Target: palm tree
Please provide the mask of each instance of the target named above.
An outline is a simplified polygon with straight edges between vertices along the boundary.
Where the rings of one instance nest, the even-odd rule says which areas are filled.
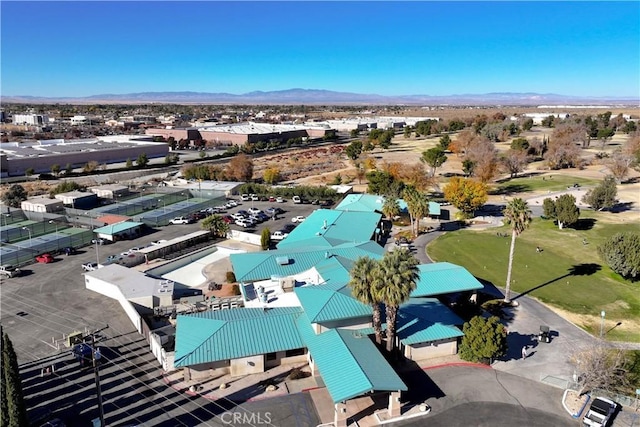
[[[400,213],[400,207],[396,198],[392,197],[386,197],[381,209],[383,214],[390,220],[395,216]]]
[[[226,237],[229,230],[229,225],[224,221],[220,215],[210,215],[203,220],[201,224],[201,228],[206,230],[210,230],[213,235],[217,237]]]
[[[407,249],[397,249],[385,253],[383,257],[379,262],[380,273],[376,276],[379,281],[379,297],[385,305],[386,310],[387,332],[386,336],[387,340],[386,348],[389,352],[393,351],[395,344],[395,336],[397,313],[399,306],[409,298],[411,293],[416,287],[417,281],[419,276],[417,266],[419,262]]]
[[[417,237],[419,233],[419,228],[420,218],[429,214],[429,203],[425,194],[411,186],[407,186],[404,191],[403,195],[404,199],[407,204],[407,208],[410,215],[412,233],[414,237]]]
[[[508,202],[508,203],[503,212],[506,223],[511,226],[512,232],[511,242],[509,256],[507,277],[506,282],[504,303],[510,303],[510,290],[512,270],[512,265],[513,261],[516,237],[520,235],[529,225],[531,221],[531,212],[526,201],[520,198],[516,198]]]
[[[377,276],[379,275],[379,262],[369,257],[366,256],[357,258],[350,272],[351,278],[348,284],[354,297],[364,304],[371,305],[373,313],[372,320],[377,344],[382,344],[382,327],[380,302]]]

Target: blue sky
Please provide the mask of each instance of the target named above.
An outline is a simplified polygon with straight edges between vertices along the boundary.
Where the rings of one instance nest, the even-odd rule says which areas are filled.
[[[240,93],[301,88],[387,95],[442,95],[499,92],[531,92],[581,96],[638,96],[640,92],[640,2],[346,2],[149,2],[23,2],[1,1],[1,91],[3,95],[80,96],[156,91],[183,91]]]

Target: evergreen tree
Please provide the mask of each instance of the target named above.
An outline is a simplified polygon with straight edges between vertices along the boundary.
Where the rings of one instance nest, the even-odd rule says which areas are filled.
[[[560,230],[565,226],[569,226],[574,224],[578,221],[580,213],[579,208],[575,204],[576,200],[574,196],[567,194],[563,194],[555,201],[555,205],[556,219]]]
[[[583,202],[591,206],[595,210],[601,210],[607,208],[611,208],[615,203],[617,194],[617,190],[615,178],[612,176],[607,176],[598,186],[589,190],[582,199]]]
[[[6,402],[7,408],[6,415],[3,411],[2,424],[11,427],[22,427],[28,425],[28,421],[26,407],[24,401],[20,376],[17,358],[11,341],[6,333],[3,335],[2,358],[2,368],[4,376],[5,388],[4,386],[2,392],[6,397]],[[6,425],[5,418],[7,419]]]
[[[628,279],[637,280],[640,276],[640,234],[631,232],[618,233],[609,238],[603,245],[597,248],[599,255],[609,266],[613,270],[617,273]]]
[[[476,316],[464,324],[463,329],[464,335],[460,344],[459,353],[461,359],[473,362],[480,362],[497,358],[506,354],[507,348],[506,331],[499,318],[495,316],[486,319],[481,316]]]

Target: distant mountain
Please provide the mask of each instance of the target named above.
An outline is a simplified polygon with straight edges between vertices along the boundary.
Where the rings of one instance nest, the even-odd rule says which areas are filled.
[[[373,94],[362,94],[324,90],[295,88],[286,90],[262,92],[256,91],[243,94],[192,92],[147,92],[124,94],[102,94],[83,97],[0,96],[2,103],[73,103],[77,104],[114,103],[130,103],[134,104],[147,103],[208,104],[279,104],[290,105],[294,104],[375,105],[542,105],[562,105],[566,104],[593,105],[611,104],[628,105],[638,105],[640,101],[639,97],[578,97],[553,94],[523,93],[508,93],[466,94],[442,96],[418,95],[388,96]]]

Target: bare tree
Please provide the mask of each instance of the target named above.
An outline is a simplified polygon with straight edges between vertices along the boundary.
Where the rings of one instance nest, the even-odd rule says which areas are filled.
[[[482,182],[488,182],[495,176],[498,170],[498,160],[497,151],[493,143],[485,138],[479,137],[474,140],[472,145],[467,150],[465,158],[473,161],[475,164],[473,172],[473,176],[480,180]]]
[[[611,155],[607,162],[607,166],[618,183],[622,183],[622,182],[627,176],[634,159],[631,155],[625,152],[624,150],[618,149]]]
[[[501,164],[505,171],[509,173],[511,178],[516,177],[518,173],[522,172],[525,168],[527,164],[527,153],[523,150],[517,150],[509,149],[501,158]]]
[[[611,391],[622,388],[628,385],[628,380],[624,369],[626,362],[626,357],[624,349],[609,347],[605,342],[599,341],[586,346],[577,348],[570,354],[569,361],[574,366],[575,374],[574,378],[580,388],[580,394],[597,388]]]

